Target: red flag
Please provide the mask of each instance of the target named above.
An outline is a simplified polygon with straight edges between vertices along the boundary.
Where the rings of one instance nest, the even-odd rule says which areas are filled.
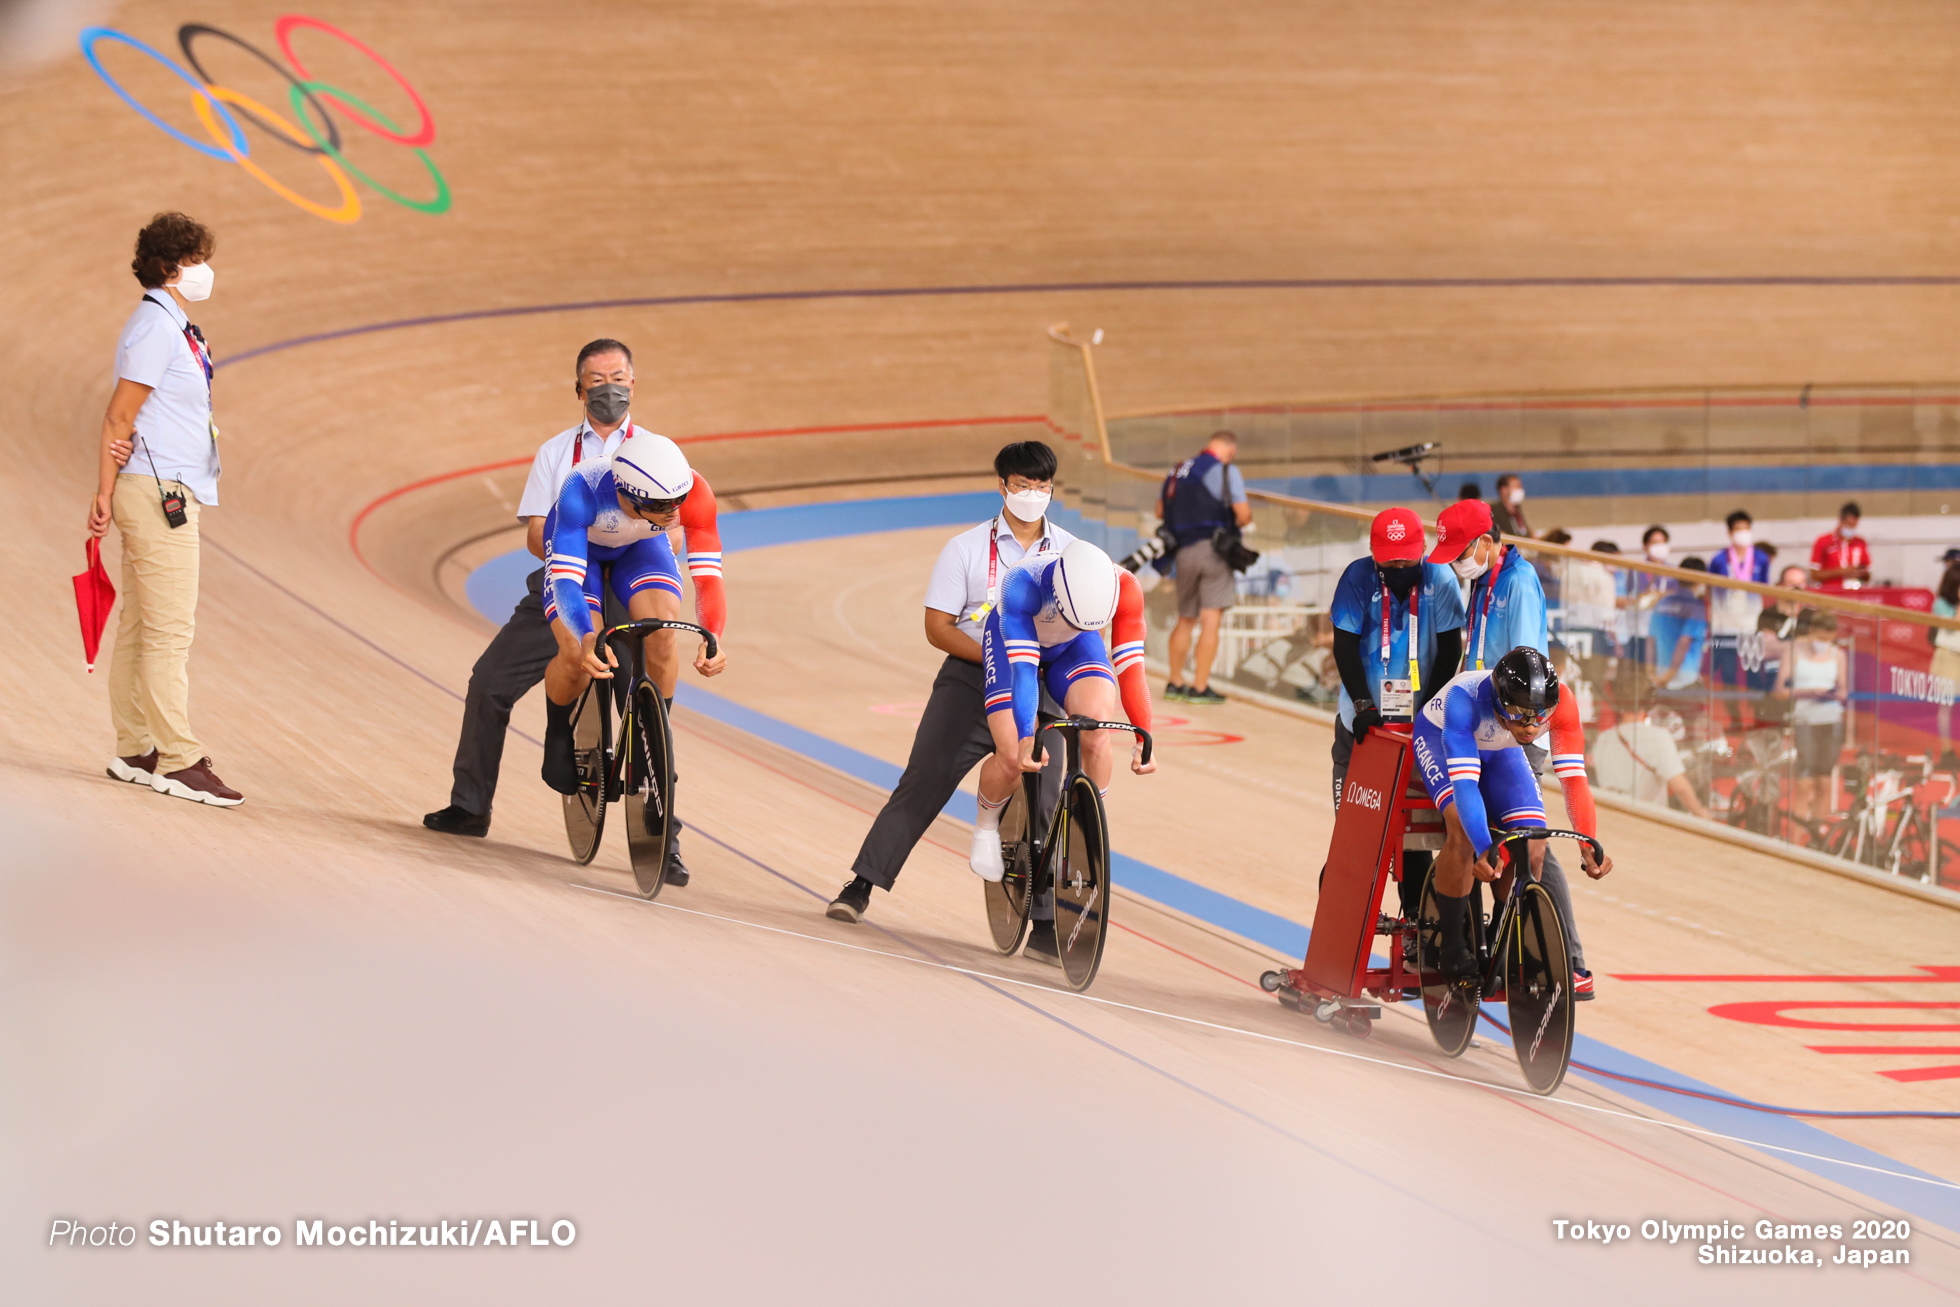
[[[92,674],[104,631],[116,596],[116,591],[100,559],[100,538],[91,537],[86,544],[85,552],[88,564],[84,572],[72,577],[88,671]]]

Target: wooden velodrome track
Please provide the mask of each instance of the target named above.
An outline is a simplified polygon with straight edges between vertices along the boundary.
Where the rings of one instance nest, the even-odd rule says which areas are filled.
[[[973,488],[1003,427],[867,430],[1042,413],[1048,321],[1105,327],[1104,392],[1127,408],[1259,395],[1946,377],[1958,372],[1952,85],[1960,39],[1940,6],[1664,4],[1571,17],[1568,6],[765,5],[572,4],[338,5],[323,14],[387,55],[427,98],[455,211],[434,217],[372,201],[358,224],[323,223],[142,123],[71,52],[4,75],[7,386],[0,387],[15,605],[1,635],[0,802],[7,811],[4,1264],[28,1301],[611,1300],[989,1301],[1058,1291],[1095,1301],[1244,1301],[1264,1291],[1436,1291],[1480,1302],[1542,1286],[1586,1302],[1775,1291],[1794,1300],[1947,1300],[1960,1286],[1960,1194],[1891,1170],[1960,1179],[1951,1119],[1817,1120],[1655,1103],[1577,1075],[1553,1104],[1523,1099],[1501,1046],[1441,1066],[1419,1021],[1393,1012],[1366,1046],[1327,1034],[1247,986],[1276,954],[1229,930],[1131,896],[1092,1003],[1046,990],[1047,972],[991,954],[951,821],[859,929],[822,919],[880,794],[786,746],[690,712],[679,718],[692,887],[634,903],[617,834],[591,870],[572,866],[530,742],[513,736],[490,840],[433,837],[416,818],[444,801],[460,693],[489,626],[461,603],[455,565],[500,552],[522,470],[447,475],[519,459],[575,418],[567,374],[584,339],[618,334],[639,352],[639,420],[676,436],[853,428],[697,444],[698,464],[740,505]],[[1710,1006],[1745,1001],[1941,1004],[1952,991],[1920,982],[1616,982],[1615,974],[1898,977],[1959,961],[1952,913],[1608,813],[1620,873],[1579,901],[1600,995],[1580,1029],[1665,1071],[1756,1102],[1847,1112],[1954,1111],[1956,1081],[1884,1078],[1938,1057],[1820,1056],[1817,1031],[1721,1019]],[[215,813],[110,784],[103,678],[83,674],[68,595],[134,228],[161,207],[189,209],[220,231],[218,293],[198,315],[223,361],[224,506],[209,513],[194,681],[196,724],[247,805]],[[935,661],[917,633],[922,579],[945,529],[879,534],[732,555],[727,700],[897,762]],[[1235,704],[1193,724],[1237,741],[1167,731],[1163,774],[1113,788],[1117,847],[1235,900],[1305,923],[1330,825],[1325,729]],[[49,1253],[48,1220],[425,1221],[466,1215],[576,1219],[570,1253]],[[1913,1215],[1910,1269],[1816,1274],[1698,1268],[1687,1246],[1559,1244],[1552,1218],[1831,1221]],[[191,20],[272,46],[273,7],[139,3],[105,20],[162,48]],[[303,36],[319,68],[406,123],[414,113],[384,79]],[[110,65],[174,123],[197,133],[184,86],[132,56]],[[284,88],[246,53],[206,46],[214,75],[269,104]],[[404,190],[427,185],[408,153],[362,137],[349,157]],[[496,310],[676,296],[693,302],[484,316]],[[265,145],[268,168],[314,194],[322,175]],[[1812,1152],[1864,1148],[1862,1170],[1717,1136]],[[514,725],[542,733],[535,695]]]

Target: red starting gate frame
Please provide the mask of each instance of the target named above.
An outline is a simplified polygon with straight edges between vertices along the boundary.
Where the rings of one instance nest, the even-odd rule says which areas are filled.
[[[1414,968],[1404,964],[1403,939],[1414,932],[1417,923],[1381,914],[1381,905],[1388,882],[1402,880],[1408,852],[1440,850],[1444,837],[1443,818],[1426,791],[1415,765],[1412,735],[1407,728],[1377,727],[1355,746],[1345,782],[1323,875],[1307,952],[1301,968],[1268,973],[1264,982],[1286,1003],[1362,1037],[1369,1033],[1372,1020],[1381,1017],[1381,1001],[1397,1002],[1418,985]],[[1377,936],[1390,936],[1387,967],[1370,966]]]

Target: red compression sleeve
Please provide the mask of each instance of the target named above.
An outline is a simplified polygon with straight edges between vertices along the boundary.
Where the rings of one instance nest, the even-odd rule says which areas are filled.
[[[1144,598],[1142,590],[1132,573],[1118,567],[1119,595],[1117,608],[1111,624],[1112,662],[1116,671],[1125,713],[1132,724],[1150,731],[1153,722],[1152,705],[1144,658],[1145,637]]]
[[[1589,836],[1597,835],[1596,807],[1585,772],[1585,740],[1575,692],[1568,687],[1553,711],[1550,722],[1552,740],[1551,761],[1554,772],[1561,784],[1569,816],[1574,829]]]
[[[713,490],[704,476],[696,469],[693,486],[679,512],[679,523],[685,534],[686,562],[696,590],[697,621],[719,637],[723,632],[726,620],[726,602],[722,572],[722,546],[717,525],[717,503]]]

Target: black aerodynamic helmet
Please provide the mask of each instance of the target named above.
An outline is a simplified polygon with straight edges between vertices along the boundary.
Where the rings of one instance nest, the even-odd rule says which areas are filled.
[[[1521,646],[1512,650],[1499,659],[1492,671],[1493,700],[1499,712],[1511,721],[1536,721],[1549,717],[1559,701],[1560,687],[1557,673],[1546,655],[1529,646]]]

